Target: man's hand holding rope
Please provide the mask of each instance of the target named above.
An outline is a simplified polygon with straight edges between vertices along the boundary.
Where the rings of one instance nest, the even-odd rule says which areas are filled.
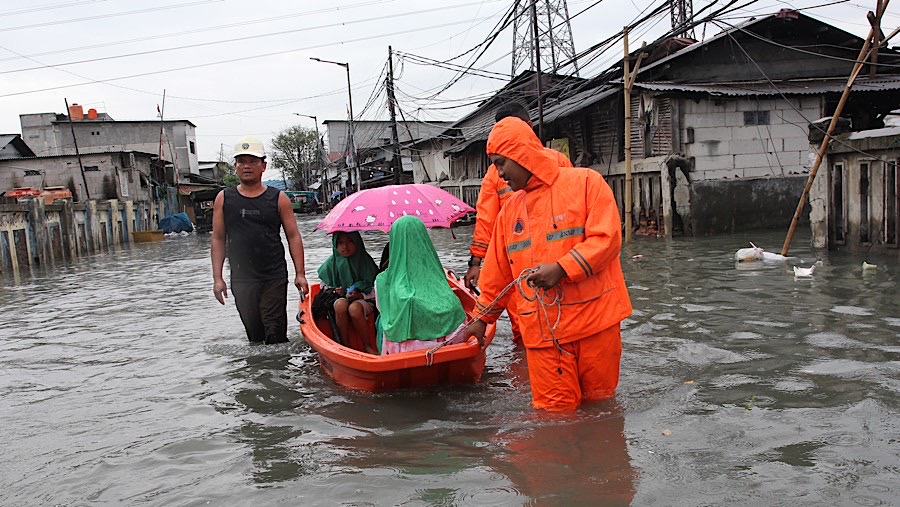
[[[486,330],[487,325],[484,321],[477,319],[473,319],[466,328],[465,332],[465,336],[474,336],[477,340],[482,350],[485,346],[484,341],[484,337]]]
[[[563,268],[557,263],[540,263],[534,268],[534,272],[525,279],[529,285],[546,290],[555,287],[566,274]]]

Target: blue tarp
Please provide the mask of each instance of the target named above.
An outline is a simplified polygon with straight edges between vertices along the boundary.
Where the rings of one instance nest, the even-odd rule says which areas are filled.
[[[183,212],[165,217],[159,221],[159,226],[165,233],[180,232],[193,232],[194,227],[186,213]]]

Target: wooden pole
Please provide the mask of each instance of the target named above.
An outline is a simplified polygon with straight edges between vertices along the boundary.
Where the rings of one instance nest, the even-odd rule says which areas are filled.
[[[812,167],[791,222],[782,250],[781,255],[786,256],[788,251],[808,194],[829,144],[832,135],[843,108],[847,101],[853,84],[865,62],[873,37],[877,37],[876,27],[872,26],[861,50],[851,73],[845,86],[841,97],[832,116],[823,140],[818,151],[816,159]],[[882,4],[886,8],[887,0]]]
[[[631,91],[630,74],[628,33],[628,26],[625,26],[623,31],[624,43],[624,58],[623,62],[624,76],[624,140],[625,162],[625,184],[624,207],[625,223],[624,240],[626,244],[632,242],[632,217],[633,197],[631,163],[631,112],[630,95]]]
[[[625,179],[625,194],[624,198],[625,216],[625,230],[624,241],[629,244],[632,240],[633,218],[632,214],[633,202],[633,184],[631,154],[631,102],[630,97],[633,85],[644,55],[643,50],[647,43],[642,44],[641,51],[637,59],[634,69],[630,69],[628,35],[628,25],[623,29],[624,41],[624,60],[623,64],[624,102],[625,115],[624,120]]]
[[[76,156],[79,166],[84,187],[85,196],[85,200],[90,200],[90,194],[86,180],[83,164],[77,144],[77,141],[71,116],[71,112],[66,97],[65,100],[64,98],[68,120],[73,139],[73,144]]]

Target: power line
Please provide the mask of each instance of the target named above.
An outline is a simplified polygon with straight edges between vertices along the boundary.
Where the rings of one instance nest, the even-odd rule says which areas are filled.
[[[135,14],[141,14],[181,8],[211,3],[217,3],[223,0],[199,0],[193,2],[180,4],[157,7],[114,13],[78,18],[73,18],[27,25],[23,25],[0,28],[0,32],[6,32],[15,31],[33,28],[40,28],[57,25],[115,17],[127,16]]]
[[[161,53],[186,49],[190,49],[244,41],[268,37],[274,37],[301,32],[339,27],[360,23],[380,21],[450,9],[471,6],[478,2],[449,6],[374,17],[358,20],[344,21],[314,26],[276,32],[270,32],[248,36],[197,43],[173,47],[154,49],[130,53],[92,58],[53,64],[43,64],[37,67],[30,67],[0,71],[0,75],[37,70],[89,63]]]
[[[327,43],[273,52],[211,62],[194,64],[182,67],[151,71],[106,79],[90,80],[84,83],[76,83],[2,94],[0,98],[55,90],[100,83],[106,84],[115,81],[179,71],[242,61],[253,60],[301,51],[351,43],[435,29],[469,22],[469,20],[462,20],[425,27],[369,36],[338,42]]]

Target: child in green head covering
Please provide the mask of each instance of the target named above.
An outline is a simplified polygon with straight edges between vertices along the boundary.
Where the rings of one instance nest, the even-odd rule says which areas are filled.
[[[389,354],[432,347],[459,329],[466,316],[461,303],[448,284],[445,272],[423,222],[414,216],[404,216],[395,221],[390,231],[389,263],[386,269],[376,277],[377,302],[380,313],[376,328],[380,328],[378,341],[382,354]]]
[[[370,318],[374,313],[374,283],[378,268],[371,256],[366,252],[360,233],[355,232],[335,232],[332,237],[333,253],[318,269],[318,275],[324,286],[343,290],[344,297],[334,302],[335,322],[339,335],[337,340],[346,346],[371,353],[376,354],[377,350],[370,329]],[[355,343],[349,343],[350,328],[351,322],[360,340]]]

